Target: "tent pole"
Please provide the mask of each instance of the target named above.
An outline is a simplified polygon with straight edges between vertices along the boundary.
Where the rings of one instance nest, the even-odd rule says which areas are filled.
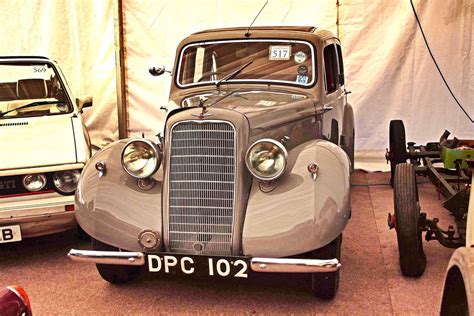
[[[124,32],[123,0],[113,0],[114,12],[114,37],[116,72],[117,107],[118,120],[119,140],[128,137],[128,118],[127,105],[126,76],[126,54]]]

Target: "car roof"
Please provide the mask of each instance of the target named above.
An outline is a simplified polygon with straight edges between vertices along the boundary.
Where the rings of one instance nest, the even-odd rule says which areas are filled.
[[[50,60],[49,58],[42,56],[0,56],[0,59],[39,59]]]
[[[291,31],[300,32],[313,33],[317,28],[313,26],[256,26],[250,28],[250,31],[255,30],[262,31],[266,31],[266,30],[270,31],[274,30],[285,31]],[[194,33],[193,35],[199,34],[203,34],[219,32],[234,31],[247,31],[248,27],[234,27],[230,28],[218,28],[205,30],[198,32]]]

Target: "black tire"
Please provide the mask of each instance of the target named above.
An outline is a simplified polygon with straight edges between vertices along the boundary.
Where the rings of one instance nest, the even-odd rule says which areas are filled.
[[[389,140],[390,162],[391,175],[390,182],[393,187],[395,169],[397,164],[406,162],[407,157],[406,142],[406,136],[405,131],[404,124],[402,120],[391,120],[389,128]]]
[[[420,215],[420,211],[416,181],[415,167],[409,163],[401,163],[396,166],[394,182],[394,195],[395,217],[399,254],[399,260],[401,271],[404,276],[415,277],[421,276],[424,272],[426,265],[426,257],[423,250],[422,237],[422,232],[419,226]]]
[[[76,233],[75,235],[78,239],[83,241],[87,241],[91,240],[91,238],[78,224],[77,226]]]
[[[355,130],[353,129],[352,131],[352,135],[348,143],[347,149],[346,152],[347,153],[351,163],[351,172],[355,171],[354,170],[354,164],[355,158],[354,159],[355,144]]]
[[[116,284],[121,284],[126,283],[132,281],[138,277],[141,273],[141,266],[112,265],[108,264],[96,264],[96,268],[103,279],[111,283]],[[99,251],[119,251],[119,249],[101,242],[93,238],[91,238],[92,249]]]
[[[311,287],[313,295],[316,297],[327,300],[332,299],[336,294],[338,289],[339,283],[339,271],[334,272],[324,273],[311,273]],[[313,251],[311,255],[313,259],[332,259],[336,258],[340,261],[341,254],[342,234],[329,244],[322,248]]]

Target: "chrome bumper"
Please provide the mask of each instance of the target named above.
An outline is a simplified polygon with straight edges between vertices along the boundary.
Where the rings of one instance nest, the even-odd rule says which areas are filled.
[[[260,258],[256,257],[250,259],[251,270],[255,272],[284,273],[312,273],[335,272],[339,270],[341,265],[337,259],[307,259],[285,258]],[[81,250],[71,249],[67,256],[74,261],[103,264],[130,265],[138,266],[145,265],[145,254],[140,252],[97,251],[87,250]]]

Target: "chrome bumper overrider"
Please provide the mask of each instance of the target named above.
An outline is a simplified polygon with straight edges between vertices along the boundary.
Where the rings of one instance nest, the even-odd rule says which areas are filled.
[[[68,257],[75,261],[84,262],[103,264],[126,265],[131,265],[140,266],[145,264],[145,255],[140,252],[130,252],[108,251],[101,251],[81,250],[71,249],[69,253],[68,252]]]
[[[260,258],[256,257],[250,259],[251,270],[255,272],[288,273],[307,273],[330,272],[334,272],[340,269],[341,265],[337,259],[308,259],[286,258]],[[139,266],[145,264],[145,254],[140,252],[97,251],[87,250],[81,250],[71,249],[67,256],[74,261],[103,264],[132,265]]]

